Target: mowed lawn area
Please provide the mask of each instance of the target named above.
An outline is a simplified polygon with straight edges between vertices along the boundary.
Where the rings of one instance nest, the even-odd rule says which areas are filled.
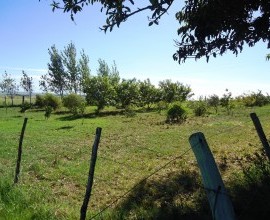
[[[260,119],[267,137],[270,137],[270,105],[262,107],[247,108],[241,107],[234,109],[233,114],[229,115],[222,108],[218,114],[211,113],[203,117],[195,117],[190,115],[183,124],[165,124],[166,113],[139,111],[132,117],[128,117],[115,109],[104,109],[99,117],[94,115],[94,108],[87,107],[85,117],[81,118],[74,117],[64,109],[53,113],[49,119],[45,120],[44,111],[39,109],[32,109],[23,114],[19,112],[20,107],[8,108],[0,108],[0,219],[79,219],[81,206],[83,201],[88,174],[90,156],[96,128],[101,126],[102,132],[98,153],[94,184],[91,198],[88,209],[88,219],[108,206],[107,210],[96,217],[102,219],[128,218],[132,219],[151,218],[158,215],[158,210],[166,205],[179,209],[193,210],[194,214],[199,211],[196,194],[202,186],[196,160],[189,144],[188,139],[191,134],[199,131],[203,132],[218,164],[226,185],[230,188],[232,181],[238,174],[240,179],[243,166],[252,163],[254,154],[262,149],[258,136],[249,115],[250,112],[256,112]],[[16,186],[12,185],[14,177],[19,139],[24,117],[28,118],[23,144],[21,171],[19,182]],[[151,176],[136,188],[132,189],[137,183],[151,174]],[[191,178],[196,178],[196,184],[188,178],[181,174],[191,174]],[[130,189],[131,193],[122,198],[123,194]],[[148,190],[141,188],[141,195],[138,187],[148,186]],[[123,210],[127,210],[129,214],[124,217]],[[208,200],[202,199],[206,205]],[[114,210],[122,210],[115,214]],[[157,170],[167,164],[163,169]]]

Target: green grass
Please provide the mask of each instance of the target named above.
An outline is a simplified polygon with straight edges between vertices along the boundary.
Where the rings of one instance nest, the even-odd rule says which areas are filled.
[[[256,111],[263,125],[266,134],[270,134],[269,114],[270,106],[258,108],[236,108],[233,115],[227,115],[224,110],[217,114],[211,114],[206,117],[191,117],[183,124],[175,124],[169,125],[164,122],[166,118],[165,113],[145,112],[138,113],[133,117],[127,117],[121,114],[108,114],[115,109],[106,109],[100,117],[93,117],[94,108],[88,108],[84,119],[76,118],[65,112],[54,113],[49,119],[45,120],[43,111],[35,110],[28,111],[24,114],[19,113],[20,108],[0,108],[0,188],[1,192],[0,203],[0,219],[79,219],[80,207],[83,201],[89,166],[89,161],[96,127],[102,127],[102,132],[95,175],[95,180],[91,199],[88,210],[88,218],[101,210],[158,168],[190,148],[188,141],[189,136],[193,133],[199,131],[204,133],[228,187],[234,186],[231,179],[242,171],[239,160],[248,166],[253,160],[248,158],[261,149],[261,145],[249,116],[249,112]],[[196,219],[197,215],[209,217],[209,210],[203,192],[194,156],[191,150],[181,158],[174,161],[134,189],[129,195],[115,203],[115,204],[99,218],[140,219],[165,218],[165,216],[182,216],[188,214]],[[23,144],[22,166],[19,184],[12,187],[14,175],[19,137],[24,117],[29,117]]]

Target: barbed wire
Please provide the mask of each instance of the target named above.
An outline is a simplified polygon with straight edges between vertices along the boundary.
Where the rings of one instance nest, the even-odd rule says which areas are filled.
[[[110,158],[104,156],[100,156],[97,158],[100,158],[104,160],[108,161],[112,163],[117,163],[115,164],[123,165],[123,167],[128,166],[128,168],[132,168],[134,170],[141,171],[142,169],[142,167],[136,167],[127,163],[119,161],[114,160]]]
[[[150,177],[154,175],[161,170],[166,167],[171,163],[176,160],[182,157],[186,154],[192,149],[190,148],[185,151],[185,152],[169,161],[160,167],[156,170],[145,177],[138,182],[131,188],[120,196],[120,197],[116,199],[104,208],[98,213],[91,217],[90,219],[93,219],[105,211],[121,199],[125,197],[138,186],[143,182],[150,178]]]
[[[145,181],[154,175],[158,173],[158,172],[166,167],[174,161],[181,158],[182,157],[188,153],[192,148],[188,148],[185,152],[180,155],[176,157],[175,157],[167,162],[162,166],[157,169],[153,172],[146,176],[138,182],[132,187],[108,205],[101,210],[101,211],[90,218],[91,219],[93,219],[101,214],[109,208],[120,200],[124,198],[132,191],[143,182]],[[248,119],[243,122],[243,121],[239,124],[229,128],[223,129],[223,131],[216,134],[215,134],[208,136],[208,139],[210,139],[219,135],[227,133],[232,131],[232,130],[243,126],[243,124],[250,123],[252,122],[250,118],[248,116]],[[224,194],[227,196],[231,197],[231,195],[229,193],[221,191],[222,190],[210,189],[205,187],[201,187],[205,190],[211,191],[215,193],[219,193]],[[264,114],[260,114],[260,117],[266,116],[268,114],[266,113]],[[195,146],[201,143],[199,143],[199,142],[194,144]],[[120,163],[117,164],[125,165],[125,164],[120,162]],[[116,161],[112,160],[112,162],[117,163]]]

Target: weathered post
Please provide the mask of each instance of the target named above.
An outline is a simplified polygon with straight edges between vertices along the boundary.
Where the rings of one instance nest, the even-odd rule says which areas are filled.
[[[94,173],[97,156],[97,152],[101,134],[101,131],[102,129],[98,127],[96,130],[95,140],[92,149],[92,153],[91,157],[90,166],[88,177],[87,188],[86,186],[86,191],[83,203],[81,207],[80,214],[81,212],[80,219],[81,220],[85,220],[86,216],[87,209],[91,194],[93,182],[94,177]]]
[[[15,173],[14,184],[16,184],[18,182],[20,171],[21,158],[22,152],[22,146],[24,135],[25,130],[27,123],[28,118],[25,118],[24,121],[23,126],[21,132],[19,143],[18,150],[18,154],[16,168]]]
[[[191,135],[189,141],[198,163],[202,177],[204,186],[208,199],[212,213],[213,219],[216,220],[234,220],[235,216],[232,204],[226,190],[220,174],[216,164],[213,156],[210,150],[203,133],[199,132]]]
[[[251,113],[250,116],[256,129],[258,135],[260,139],[265,151],[268,158],[270,161],[270,147],[268,141],[264,132],[261,124],[259,119],[256,114],[257,113]]]

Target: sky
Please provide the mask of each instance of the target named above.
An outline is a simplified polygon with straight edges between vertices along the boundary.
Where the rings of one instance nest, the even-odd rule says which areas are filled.
[[[47,66],[50,59],[48,49],[54,44],[58,50],[63,50],[71,41],[76,45],[78,55],[83,48],[90,59],[90,66],[91,72],[94,76],[98,67],[98,59],[103,59],[110,65],[116,62],[121,78],[128,79],[135,78],[141,80],[150,79],[153,84],[158,85],[159,81],[170,79],[190,86],[196,97],[214,94],[221,96],[227,88],[235,96],[260,90],[264,93],[270,93],[270,61],[266,61],[265,57],[270,51],[265,43],[260,42],[254,48],[245,47],[242,53],[236,56],[229,52],[216,58],[211,58],[207,64],[205,57],[199,60],[189,59],[180,65],[171,57],[177,49],[174,42],[179,38],[177,31],[179,24],[175,18],[175,13],[181,9],[184,1],[175,1],[168,13],[163,16],[159,25],[148,26],[148,13],[137,14],[111,32],[103,33],[99,28],[105,23],[106,17],[100,11],[99,5],[84,8],[83,12],[75,15],[75,22],[71,21],[70,16],[60,11],[52,12],[51,0],[18,0],[6,1],[0,0],[0,80],[5,71],[19,82],[23,69],[30,76],[34,78],[35,85],[34,90],[39,91],[38,82],[41,75],[47,73]]]

